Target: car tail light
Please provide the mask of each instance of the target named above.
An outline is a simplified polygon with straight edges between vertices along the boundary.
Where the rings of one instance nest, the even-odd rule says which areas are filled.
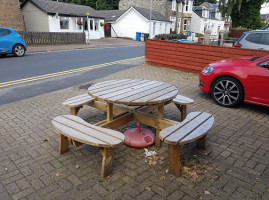
[[[241,44],[237,43],[233,46],[239,48],[241,47]]]
[[[24,39],[22,38],[24,37],[20,36],[21,39]]]

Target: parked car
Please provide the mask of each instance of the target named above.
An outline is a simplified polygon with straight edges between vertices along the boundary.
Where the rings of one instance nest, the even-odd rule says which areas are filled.
[[[234,46],[234,47],[243,48],[254,49],[265,50],[269,50],[269,30],[254,30],[256,31],[252,31],[244,32],[244,33]]]
[[[234,58],[213,63],[203,69],[203,70],[200,74],[199,85],[198,85],[201,90],[211,95],[211,96],[217,104],[227,107],[233,107],[239,104],[244,101],[246,102],[269,107],[269,55],[262,57],[248,57]]]
[[[18,34],[15,30],[10,28],[6,28],[0,27],[0,55],[4,56],[8,54],[13,54],[18,57],[24,56],[25,52],[27,49],[27,47],[25,41],[24,41],[22,36]]]

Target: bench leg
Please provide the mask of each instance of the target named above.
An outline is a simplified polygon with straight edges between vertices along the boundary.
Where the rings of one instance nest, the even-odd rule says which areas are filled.
[[[60,134],[59,143],[59,153],[62,154],[68,151],[69,149],[69,142],[68,137],[64,136],[65,135]]]
[[[112,166],[114,150],[113,148],[104,148],[100,150],[103,157],[102,161],[101,176],[102,178],[107,176],[112,173]]]
[[[77,115],[77,114],[80,109],[81,108],[83,107],[73,107],[71,108],[70,109],[70,115]]]
[[[187,112],[187,105],[183,105],[175,104],[181,113],[181,121],[182,121],[186,118]]]
[[[181,172],[181,168],[180,155],[180,147],[181,146],[177,145],[168,144],[168,152],[169,168],[169,172],[177,176],[180,176]]]
[[[197,140],[197,147],[203,149],[205,149],[206,144],[205,146],[206,140],[206,136],[203,136],[203,137]]]

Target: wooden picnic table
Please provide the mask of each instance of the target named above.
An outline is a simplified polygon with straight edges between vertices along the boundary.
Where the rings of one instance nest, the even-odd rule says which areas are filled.
[[[121,80],[112,80],[98,83],[93,85],[88,88],[88,94],[97,100],[91,103],[91,106],[107,112],[107,119],[96,124],[96,125],[107,128],[115,129],[132,121],[137,121],[143,124],[156,128],[156,146],[160,147],[159,131],[165,128],[178,124],[177,122],[163,118],[164,106],[172,101],[178,93],[177,88],[167,83],[157,81],[145,80],[140,80],[125,79]],[[157,108],[157,117],[150,113]],[[120,105],[131,106],[136,108],[129,108],[118,106]]]

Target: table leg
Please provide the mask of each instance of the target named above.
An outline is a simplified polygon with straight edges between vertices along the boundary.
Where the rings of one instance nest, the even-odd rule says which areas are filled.
[[[113,156],[114,152],[113,148],[102,148],[104,149],[100,149],[101,153],[103,157],[102,159],[101,176],[103,178],[107,176],[112,173],[112,168]]]
[[[109,122],[113,120],[113,103],[107,103],[107,122]]]
[[[158,109],[157,120],[162,120],[163,118],[164,107],[164,103],[162,103],[158,105]],[[156,138],[155,145],[156,147],[160,147],[160,138],[159,136],[161,129],[157,128],[156,131]],[[159,123],[158,121],[158,125],[159,127]]]
[[[180,105],[176,104],[177,107],[181,113],[181,120],[179,121],[183,121],[186,117],[187,113],[187,105]]]

